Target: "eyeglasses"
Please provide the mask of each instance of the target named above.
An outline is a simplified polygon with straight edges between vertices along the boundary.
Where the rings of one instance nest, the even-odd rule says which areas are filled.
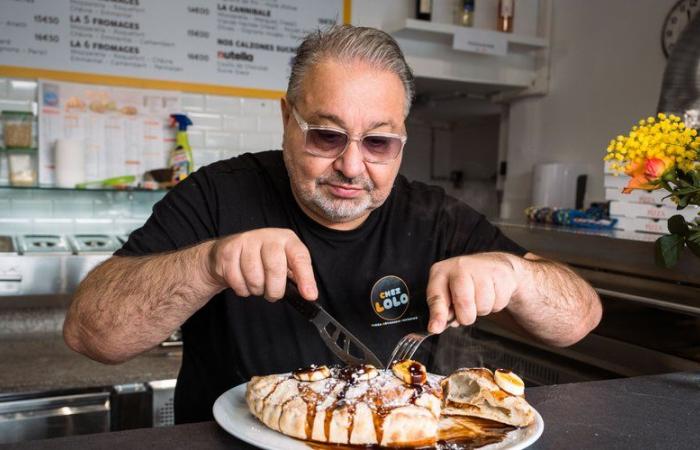
[[[341,156],[349,146],[350,142],[357,141],[362,152],[364,160],[369,163],[386,164],[396,159],[404,147],[407,137],[398,134],[378,132],[368,133],[358,137],[351,137],[348,132],[342,129],[326,126],[320,126],[310,125],[300,117],[295,107],[292,107],[292,113],[304,135],[304,147],[310,154],[324,158],[335,159]]]

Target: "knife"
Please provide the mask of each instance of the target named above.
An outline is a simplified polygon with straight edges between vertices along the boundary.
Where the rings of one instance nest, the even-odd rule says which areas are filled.
[[[296,285],[288,279],[285,294],[284,301],[300,313],[318,329],[320,336],[326,345],[340,360],[349,365],[355,365],[370,364],[382,370],[384,366],[373,352],[321,307],[318,301],[308,301],[301,296]]]

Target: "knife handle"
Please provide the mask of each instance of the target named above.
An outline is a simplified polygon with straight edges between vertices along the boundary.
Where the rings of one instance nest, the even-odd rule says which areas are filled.
[[[308,301],[301,296],[296,285],[292,280],[288,279],[286,284],[284,300],[310,321],[314,319],[318,313],[319,309],[315,301]]]

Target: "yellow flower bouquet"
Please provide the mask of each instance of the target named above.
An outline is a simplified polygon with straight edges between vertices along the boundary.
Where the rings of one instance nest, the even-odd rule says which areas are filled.
[[[629,193],[636,189],[650,190],[665,189],[679,210],[691,205],[700,205],[700,140],[697,130],[685,126],[677,115],[660,113],[655,117],[644,119],[634,126],[626,136],[621,135],[610,141],[605,159],[615,172],[627,174],[632,178],[622,192]],[[700,258],[700,215],[688,223],[682,215],[674,215],[667,221],[670,234],[660,237],[656,242],[656,262],[666,268],[675,265],[685,247]]]

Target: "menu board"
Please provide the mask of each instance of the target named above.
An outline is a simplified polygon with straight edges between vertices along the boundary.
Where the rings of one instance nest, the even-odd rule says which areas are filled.
[[[277,94],[285,89],[290,67],[290,61],[303,37],[311,30],[349,20],[350,0],[1,0],[0,5],[0,75],[58,79],[193,91],[237,94],[236,89],[246,89],[263,94]],[[101,78],[75,77],[76,74],[94,74]]]

